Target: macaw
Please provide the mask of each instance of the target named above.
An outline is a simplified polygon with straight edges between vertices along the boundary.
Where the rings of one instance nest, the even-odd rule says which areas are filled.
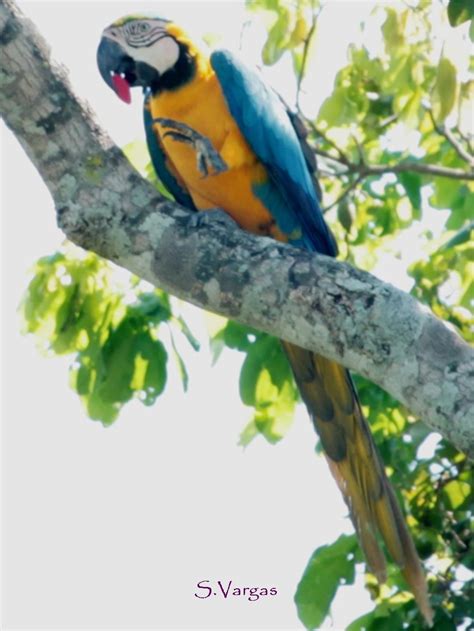
[[[321,212],[318,189],[314,175],[314,160],[298,120],[276,93],[266,85],[258,73],[248,68],[228,50],[217,50],[209,56],[203,54],[178,25],[166,19],[141,16],[129,16],[117,20],[103,31],[97,54],[99,70],[104,80],[124,102],[131,102],[130,88],[141,87],[144,93],[144,119],[147,142],[153,165],[160,180],[180,204],[195,211],[221,210],[229,214],[242,229],[332,257],[337,256],[337,246]],[[333,361],[286,342],[282,342],[293,371],[295,379],[321,442],[331,471],[344,497],[369,566],[381,583],[386,579],[385,558],[376,536],[382,537],[391,556],[400,567],[427,622],[431,625],[432,617],[425,579],[415,547],[363,414],[354,384],[348,371]]]

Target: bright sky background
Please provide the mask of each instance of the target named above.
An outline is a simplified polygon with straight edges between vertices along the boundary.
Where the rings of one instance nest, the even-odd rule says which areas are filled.
[[[43,359],[35,348],[33,338],[22,337],[16,310],[37,258],[55,251],[64,238],[56,227],[52,201],[43,183],[10,133],[4,130],[1,139],[2,239],[3,537],[3,628],[108,628],[301,629],[293,602],[295,588],[313,549],[352,530],[345,507],[322,459],[314,455],[315,437],[304,410],[300,408],[294,427],[280,445],[272,447],[258,438],[245,451],[237,446],[238,435],[250,417],[238,398],[237,379],[241,356],[229,353],[212,370],[206,345],[198,356],[183,347],[191,378],[190,391],[183,395],[177,376],[173,375],[164,394],[150,410],[137,403],[128,405],[115,425],[107,429],[87,419],[76,394],[68,388],[68,358]],[[242,2],[62,2],[19,2],[51,44],[54,57],[70,69],[70,78],[79,95],[90,103],[101,123],[120,146],[142,137],[141,97],[135,92],[133,106],[127,107],[105,86],[96,68],[95,52],[103,26],[129,12],[149,11],[174,19],[199,34],[221,33],[223,46],[239,49],[244,12]],[[316,109],[330,90],[338,67],[344,64],[347,44],[358,36],[357,26],[373,7],[373,3],[333,1],[320,19],[314,88],[305,97],[306,106]],[[279,596],[252,602],[239,598],[199,600],[193,596],[198,580],[232,580],[235,586],[277,587]],[[367,593],[360,588],[341,589],[328,628],[341,628],[372,607]],[[261,25],[244,31],[241,53],[249,63],[258,63],[265,28]],[[283,63],[267,74],[276,88],[284,93],[292,90],[290,65]],[[183,309],[203,342],[207,336],[200,312],[187,305]],[[388,264],[382,272],[397,285],[397,276]]]

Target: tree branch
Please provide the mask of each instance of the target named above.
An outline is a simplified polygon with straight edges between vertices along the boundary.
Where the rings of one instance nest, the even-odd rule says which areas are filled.
[[[381,175],[389,173],[415,172],[427,175],[442,177],[460,180],[474,180],[474,172],[468,172],[462,169],[447,167],[419,162],[407,161],[391,165],[380,165],[358,164],[353,164],[345,174],[356,173],[363,176],[376,175]]]
[[[321,209],[324,214],[330,210],[335,206],[339,205],[358,185],[362,180],[364,176],[360,175],[355,179],[354,179],[337,199],[327,206]]]
[[[461,158],[468,163],[470,169],[474,171],[474,156],[470,154],[454,136],[449,128],[445,124],[439,125],[435,119],[433,112],[431,108],[425,108],[427,109],[432,123],[435,130],[449,142]]]
[[[296,105],[299,114],[301,113],[300,106],[300,100],[302,84],[304,77],[306,69],[308,58],[309,49],[311,41],[315,33],[317,24],[317,15],[313,6],[312,19],[310,28],[304,40],[302,58],[300,71],[297,78]]]
[[[447,167],[427,163],[411,161],[402,162],[391,165],[373,165],[369,164],[364,161],[354,162],[350,161],[343,151],[318,128],[312,122],[305,119],[307,123],[314,133],[322,138],[336,151],[337,156],[332,155],[319,148],[314,148],[315,153],[347,167],[345,171],[339,171],[338,175],[346,175],[355,174],[361,176],[361,179],[371,175],[382,175],[390,173],[415,172],[427,175],[463,180],[474,180],[474,170],[467,171],[463,169]],[[446,134],[437,129],[437,131],[447,138]]]
[[[329,138],[320,128],[318,128],[314,122],[310,120],[305,118],[306,122],[315,135],[319,136],[329,145],[337,152],[338,157],[336,158],[325,152],[323,153],[318,147],[317,152],[331,159],[339,162],[347,167],[353,166],[349,159],[336,143]]]
[[[364,272],[340,262],[245,233],[229,221],[214,220],[210,212],[207,226],[195,223],[195,215],[161,197],[151,185],[140,177],[93,119],[88,107],[76,99],[62,69],[51,63],[47,46],[30,21],[23,18],[11,0],[0,0],[0,112],[9,128],[13,131],[48,186],[57,209],[59,224],[70,240],[109,259],[154,284],[186,300],[330,357],[379,384],[462,450],[474,455],[474,352],[460,337],[410,296]]]

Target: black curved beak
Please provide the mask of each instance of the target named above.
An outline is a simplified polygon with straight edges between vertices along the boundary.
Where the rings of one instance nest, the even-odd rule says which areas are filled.
[[[121,61],[125,56],[124,52],[119,44],[106,37],[102,37],[97,52],[97,62],[100,73],[105,82],[113,89],[115,90],[111,77],[115,71],[116,73]]]
[[[118,43],[103,35],[97,51],[97,62],[100,73],[102,77],[107,84],[121,99],[127,103],[131,103],[130,87],[134,86],[136,81],[135,68],[135,63],[125,52]]]
[[[149,88],[153,90],[159,89],[160,74],[156,69],[146,63],[140,61],[136,62],[118,43],[105,35],[103,35],[97,51],[97,62],[100,73],[107,84],[117,95],[122,100],[127,103],[131,102],[130,88],[138,86],[142,87],[144,91]]]

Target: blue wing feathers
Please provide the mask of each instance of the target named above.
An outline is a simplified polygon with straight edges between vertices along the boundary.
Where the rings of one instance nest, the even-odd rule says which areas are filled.
[[[303,236],[290,239],[290,243],[332,256],[336,256],[337,248],[334,239],[324,220],[300,143],[286,110],[278,96],[265,85],[258,74],[243,65],[232,53],[223,50],[214,52],[211,56],[211,63],[221,85],[228,107],[240,130],[257,156],[265,165],[271,177],[271,182],[255,186],[255,192],[273,215],[280,229],[288,235],[300,229]]]
[[[275,217],[278,217],[278,226],[287,235],[298,232],[300,225],[297,218],[294,213],[289,210],[288,203],[271,181],[253,185],[253,191],[262,202],[272,213]],[[302,235],[295,235],[296,238]]]
[[[192,199],[185,189],[176,178],[167,166],[167,158],[159,142],[153,129],[152,117],[148,109],[147,100],[145,97],[144,110],[144,120],[147,144],[154,169],[158,177],[167,189],[173,196],[178,203],[192,210],[196,210],[195,206]]]

